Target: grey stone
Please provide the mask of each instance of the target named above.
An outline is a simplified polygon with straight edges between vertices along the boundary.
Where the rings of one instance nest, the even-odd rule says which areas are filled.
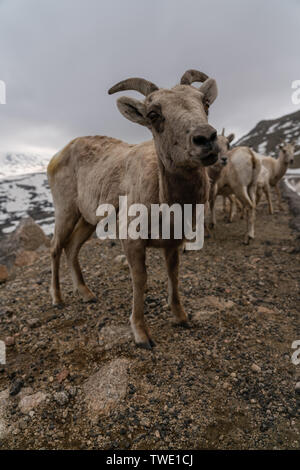
[[[128,374],[127,370],[130,363],[126,358],[118,358],[105,365],[97,372],[91,376],[89,378],[84,384],[83,389],[85,396],[85,400],[87,405],[90,418],[93,422],[97,421],[99,415],[109,415],[111,410],[116,407],[121,400],[125,398],[128,382]]]

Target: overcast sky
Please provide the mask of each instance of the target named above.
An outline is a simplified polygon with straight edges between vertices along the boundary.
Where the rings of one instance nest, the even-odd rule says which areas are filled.
[[[99,134],[114,136],[134,143],[151,138],[149,131],[124,119],[115,106],[117,95],[108,96],[107,91],[112,84],[130,76],[139,76],[149,79],[161,87],[170,87],[176,84],[186,69],[196,68],[217,79],[219,96],[211,108],[210,121],[218,130],[224,127],[240,136],[247,132],[261,119],[276,117],[298,109],[291,101],[291,82],[300,78],[300,0],[295,0],[57,0],[0,0],[0,79],[7,83],[7,105],[0,105],[0,151],[39,151],[54,152],[76,136]]]

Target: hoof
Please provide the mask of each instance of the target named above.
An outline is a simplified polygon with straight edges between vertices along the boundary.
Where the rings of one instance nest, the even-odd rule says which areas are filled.
[[[189,321],[182,321],[178,323],[175,323],[174,326],[176,327],[180,327],[186,329],[191,329],[191,327],[189,323],[187,322]]]
[[[151,340],[149,340],[149,342],[136,343],[136,346],[141,349],[150,350],[152,350],[155,345],[155,343]]]
[[[53,303],[53,307],[57,309],[63,309],[64,307],[64,303],[62,302],[57,303],[59,302],[55,303]]]
[[[254,238],[247,236],[244,241],[245,246],[246,245],[250,245],[250,242],[253,241]]]
[[[86,303],[97,303],[98,299],[95,297],[94,297],[87,299],[83,299],[83,302]]]

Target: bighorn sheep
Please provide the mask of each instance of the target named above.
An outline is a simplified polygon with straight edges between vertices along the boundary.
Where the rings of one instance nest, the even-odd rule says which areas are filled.
[[[109,203],[118,209],[119,195],[128,195],[128,204],[141,203],[148,207],[152,204],[187,204],[206,203],[209,191],[209,181],[205,167],[216,162],[218,153],[217,134],[214,128],[207,123],[208,108],[217,96],[216,81],[199,71],[189,70],[183,75],[180,84],[171,89],[160,89],[152,83],[140,78],[131,78],[120,82],[109,90],[109,94],[127,90],[135,90],[146,96],[143,101],[123,96],[117,100],[118,109],[124,117],[147,128],[152,132],[153,140],[137,145],[131,145],[113,138],[99,136],[78,138],[72,141],[52,159],[48,167],[48,176],[55,208],[55,231],[51,246],[52,268],[51,289],[53,304],[60,304],[62,300],[59,282],[59,264],[62,248],[65,251],[72,276],[74,287],[86,301],[94,300],[94,295],[85,284],[78,261],[78,254],[81,247],[94,231],[99,219],[96,215],[98,204]],[[179,248],[183,241],[175,239],[135,240],[129,238],[121,241],[128,260],[133,286],[133,308],[130,320],[136,344],[149,350],[154,344],[144,318],[144,295],[147,276],[145,262],[146,247],[152,246],[164,249],[168,275],[169,303],[178,325],[187,326],[188,317],[181,304],[178,288]],[[205,82],[198,88],[190,85],[194,82]]]
[[[227,137],[224,136],[224,128],[222,134],[217,136],[217,142],[219,150],[217,162],[212,165],[208,167],[207,171],[210,183],[210,187],[208,200],[205,205],[205,227],[207,235],[210,235],[209,225],[206,220],[208,216],[209,212],[209,204],[214,196],[216,185],[219,178],[222,170],[227,163],[227,157],[226,153],[230,148],[230,143],[234,138],[234,134],[231,134]],[[182,249],[183,253],[187,252],[186,251],[186,247],[184,242]]]
[[[256,205],[257,206],[261,199],[263,193],[264,193],[268,202],[269,213],[273,215],[273,208],[271,196],[271,187],[275,187],[277,194],[280,209],[282,209],[281,202],[281,198],[279,186],[279,182],[286,172],[290,163],[293,163],[294,155],[294,144],[288,143],[279,145],[279,155],[277,159],[267,156],[262,155],[256,152],[253,152],[257,158],[259,158],[262,164],[261,170],[258,176],[257,182]],[[230,204],[230,214],[229,219],[232,221],[235,204],[238,205],[241,210],[242,217],[244,213],[244,207],[239,200],[239,199],[229,196]]]
[[[224,127],[221,135],[218,135],[218,141],[219,153],[217,162],[213,165],[208,168],[208,173],[211,185],[210,188],[209,199],[209,203],[211,210],[211,214],[214,214],[213,209],[214,204],[216,195],[215,194],[217,190],[217,184],[220,178],[223,169],[226,165],[228,160],[227,153],[230,149],[230,144],[234,139],[234,134],[229,134],[226,138],[225,133]]]
[[[262,166],[260,159],[247,147],[237,147],[227,152],[228,162],[222,171],[216,186],[215,192],[210,204],[212,215],[212,226],[216,225],[215,210],[215,202],[217,195],[227,196],[234,194],[244,205],[247,209],[247,231],[245,237],[245,242],[247,245],[254,236],[255,213],[256,201],[257,180]]]
[[[258,179],[257,190],[257,199],[256,203],[258,204],[261,198],[263,192],[264,192],[268,201],[269,213],[273,215],[273,209],[270,190],[270,187],[275,187],[278,199],[279,207],[282,210],[279,182],[286,172],[289,165],[293,163],[294,157],[294,143],[279,144],[279,154],[277,159],[269,156],[265,156],[255,152],[254,153],[261,161],[263,166]]]

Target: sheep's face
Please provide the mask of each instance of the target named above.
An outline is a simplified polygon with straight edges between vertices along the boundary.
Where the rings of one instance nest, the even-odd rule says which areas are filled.
[[[287,144],[282,144],[278,147],[280,147],[280,151],[282,152],[284,161],[286,165],[293,164],[294,160],[294,145],[290,143],[285,143]]]
[[[218,162],[219,165],[226,166],[228,159],[228,158],[227,154],[230,149],[230,145],[232,141],[234,138],[234,134],[231,134],[227,137],[222,134],[223,135],[218,135],[217,141],[219,149]]]
[[[209,79],[198,89],[190,85],[178,85],[170,90],[160,89],[149,94],[143,102],[138,101],[131,98],[123,97],[117,101],[119,109],[124,116],[133,121],[148,127],[152,132],[158,156],[166,170],[172,172],[177,172],[183,169],[191,169],[214,164],[217,160],[219,149],[217,143],[217,134],[215,129],[208,124],[207,111],[209,105],[213,102],[217,95],[216,85],[214,79]]]

